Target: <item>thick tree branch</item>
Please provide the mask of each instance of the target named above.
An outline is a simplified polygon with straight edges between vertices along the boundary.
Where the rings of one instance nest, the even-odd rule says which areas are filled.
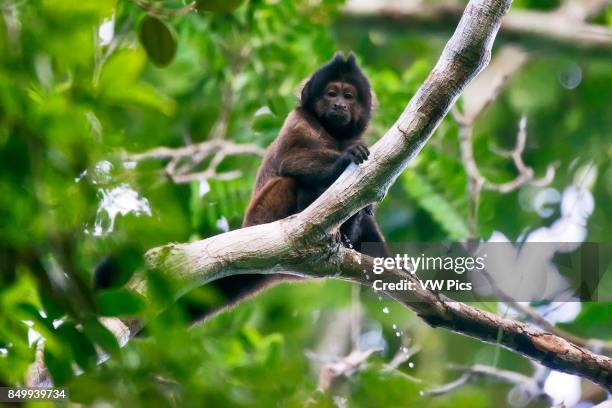
[[[578,336],[552,324],[543,317],[535,310],[529,306],[520,303],[513,300],[506,296],[505,300],[502,298],[506,304],[517,312],[522,314],[530,321],[545,330],[556,335],[564,338],[579,346],[608,356],[612,355],[612,343],[604,340],[593,338],[585,338]]]
[[[369,285],[363,270],[372,270],[372,259],[344,247],[334,237],[339,225],[361,208],[372,202],[383,198],[391,184],[425,144],[466,85],[489,62],[492,43],[511,0],[472,0],[433,70],[391,129],[372,147],[370,159],[362,165],[350,167],[325,193],[303,212],[276,222],[233,231],[196,242],[184,244],[171,244],[151,250],[145,255],[147,266],[163,271],[178,280],[177,297],[194,287],[224,276],[251,273],[271,274],[280,272],[312,277],[334,277]],[[612,360],[583,349],[557,336],[542,331],[528,324],[502,318],[461,303],[451,301],[433,292],[422,289],[417,286],[417,291],[387,293],[412,309],[432,326],[446,328],[484,341],[497,342],[548,367],[579,375],[612,390]],[[146,280],[138,276],[128,286],[136,291],[145,294]],[[391,271],[390,279],[417,279],[402,271]],[[132,337],[139,327],[131,321],[125,321]]]

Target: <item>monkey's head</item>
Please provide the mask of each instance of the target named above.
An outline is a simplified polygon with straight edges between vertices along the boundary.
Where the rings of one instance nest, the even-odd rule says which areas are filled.
[[[360,135],[366,128],[371,117],[372,103],[372,96],[369,82],[357,64],[354,54],[350,53],[346,60],[338,53],[331,61],[320,68],[313,74],[303,87],[301,94],[301,106],[315,116],[332,136],[339,138],[349,138]]]

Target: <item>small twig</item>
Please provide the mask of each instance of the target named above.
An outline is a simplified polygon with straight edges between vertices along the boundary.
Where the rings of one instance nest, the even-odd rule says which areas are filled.
[[[238,144],[227,140],[215,139],[179,148],[159,147],[140,153],[129,154],[125,152],[122,156],[123,161],[130,162],[138,162],[146,160],[169,160],[165,168],[165,172],[176,184],[187,183],[193,181],[212,179],[219,180],[230,180],[241,176],[241,172],[237,170],[218,173],[217,168],[227,156],[250,155],[263,157],[266,150],[254,144]],[[210,155],[212,158],[206,169],[202,171],[195,171],[196,167]]]
[[[503,194],[511,192],[527,184],[530,184],[542,187],[548,185],[553,181],[555,174],[555,164],[549,164],[544,176],[538,179],[534,178],[534,173],[533,169],[525,164],[522,157],[526,144],[527,134],[526,130],[527,120],[523,115],[519,121],[519,129],[517,133],[516,143],[514,149],[509,154],[519,174],[513,180],[503,183],[498,183],[492,182],[480,176],[483,183],[482,187],[487,190],[496,191]],[[474,167],[477,164],[473,163]]]
[[[529,399],[540,398],[550,402],[549,396],[543,390],[543,385],[550,370],[543,368],[537,367],[532,376],[528,376],[517,372],[479,364],[471,366],[465,366],[451,365],[450,368],[456,370],[461,371],[462,375],[450,382],[429,390],[423,392],[423,395],[432,396],[439,396],[447,394],[472,381],[482,377],[487,377],[492,378],[498,381],[521,387],[527,395]]]
[[[236,179],[242,176],[242,171],[236,170],[219,173],[212,169],[207,169],[207,170],[200,172],[191,173],[183,175],[170,175],[173,181],[177,184],[181,184],[188,183],[194,181],[208,180],[212,180],[227,181]]]
[[[469,202],[468,225],[470,238],[476,238],[478,234],[478,222],[477,218],[480,194],[485,181],[479,170],[474,157],[472,141],[472,126],[467,123],[457,109],[453,108],[451,111],[453,116],[459,125],[459,137],[461,157],[468,180],[468,192]]]
[[[197,1],[192,1],[192,2],[182,7],[178,8],[170,8],[161,6],[161,5],[152,3],[146,0],[133,0],[134,3],[141,8],[151,15],[159,17],[178,17],[183,16],[192,12],[196,10]]]
[[[476,238],[478,234],[478,210],[482,188],[494,189],[498,186],[490,182],[481,174],[475,159],[473,149],[473,125],[482,112],[494,101],[513,76],[523,67],[528,60],[527,54],[520,48],[515,46],[505,46],[499,51],[489,67],[482,72],[477,79],[467,87],[462,98],[464,110],[460,111],[456,105],[451,110],[452,117],[459,126],[459,137],[461,157],[468,179],[468,194],[469,198],[468,225],[470,238]],[[505,190],[509,186],[504,186]]]
[[[388,373],[393,372],[400,375],[406,379],[412,382],[417,383],[422,383],[421,379],[408,374],[400,370],[399,371],[399,367],[413,356],[420,351],[420,347],[416,346],[413,346],[408,349],[404,347],[400,347],[390,362],[386,364],[382,371],[384,373]]]
[[[325,391],[329,390],[334,380],[342,376],[350,376],[364,364],[371,355],[382,350],[379,348],[373,348],[363,351],[355,350],[345,357],[335,362],[326,364],[323,367],[320,373],[318,387],[321,391]]]
[[[474,156],[473,147],[473,119],[478,115],[468,118],[455,108],[451,112],[459,127],[459,137],[461,157],[468,179],[469,210],[468,223],[471,238],[476,238],[478,221],[477,216],[481,190],[495,191],[504,194],[511,192],[527,184],[543,187],[549,185],[555,177],[555,164],[549,164],[543,177],[536,179],[534,170],[524,163],[522,156],[526,143],[527,136],[526,127],[527,121],[524,115],[519,122],[519,129],[515,146],[513,150],[507,154],[512,160],[518,172],[513,180],[502,183],[493,182],[484,177],[479,169]]]
[[[420,351],[420,346],[413,346],[407,349],[404,347],[400,347],[391,361],[385,367],[384,371],[391,371],[398,368],[402,364],[407,361]]]
[[[472,373],[463,373],[460,377],[448,383],[444,384],[432,389],[426,391],[422,391],[422,396],[429,396],[433,397],[447,394],[468,383],[472,378]]]
[[[471,200],[477,203],[481,189],[496,191],[502,193],[508,193],[528,183],[540,186],[548,185],[554,179],[555,171],[555,165],[549,165],[544,177],[535,180],[533,169],[525,164],[522,157],[526,145],[527,135],[526,127],[527,121],[525,116],[521,117],[514,150],[501,153],[511,158],[519,174],[513,180],[503,183],[495,183],[486,179],[479,170],[473,153],[473,127],[475,122],[486,107],[490,105],[512,78],[527,61],[527,55],[520,48],[508,46],[502,48],[492,63],[466,90],[463,97],[465,107],[461,113],[455,105],[451,111],[453,117],[459,127],[459,136],[462,159],[469,181],[469,187]]]

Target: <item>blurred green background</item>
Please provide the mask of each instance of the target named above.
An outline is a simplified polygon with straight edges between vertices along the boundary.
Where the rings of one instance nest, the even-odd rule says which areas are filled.
[[[194,291],[149,324],[146,333],[121,350],[95,316],[148,315],[150,308],[120,289],[92,292],[93,267],[111,252],[118,258],[124,279],[142,266],[142,253],[157,245],[201,239],[240,226],[259,161],[251,156],[230,156],[220,163],[218,171],[240,170],[238,178],[175,183],[164,173],[164,160],[129,161],[124,156],[161,146],[179,147],[216,137],[266,147],[276,135],[287,113],[296,105],[298,84],[336,51],[354,51],[372,83],[379,104],[366,138],[373,144],[393,122],[433,66],[454,26],[416,28],[397,23],[343,16],[342,1],[282,0],[200,1],[198,12],[181,13],[185,6],[181,1],[119,0],[0,0],[0,361],[0,386],[23,384],[25,371],[34,358],[36,331],[46,339],[45,356],[55,384],[68,386],[73,401],[88,404],[107,400],[112,406],[345,406],[366,407],[385,406],[482,407],[517,403],[507,394],[512,387],[486,378],[434,399],[420,393],[457,376],[446,364],[489,364],[530,374],[527,360],[494,346],[425,326],[414,314],[366,291],[355,292],[349,284],[333,280],[278,286],[188,331],[187,307],[220,303],[219,294],[206,287]],[[608,52],[501,35],[494,50],[510,42],[525,47],[531,58],[474,126],[474,153],[484,175],[498,183],[515,177],[513,162],[492,153],[495,147],[512,148],[521,114],[528,118],[528,141],[523,159],[541,176],[550,162],[558,166],[554,181],[547,187],[526,186],[510,194],[482,193],[476,236],[487,240],[496,230],[513,241],[562,217],[560,199],[567,186],[577,186],[594,198],[594,209],[587,219],[585,241],[607,242],[612,224],[612,178],[610,134],[612,127],[612,55]],[[397,180],[376,214],[389,242],[458,240],[468,238],[467,178],[460,159],[457,125],[448,117],[412,166]],[[365,367],[327,393],[317,392],[318,360],[311,356],[330,352],[324,337],[358,305],[363,309],[360,343],[383,348]],[[561,324],[582,336],[612,339],[609,304],[583,304],[578,313]],[[397,370],[383,370],[399,348],[415,344],[422,350]],[[514,8],[551,9],[559,4],[553,0],[515,1]],[[113,354],[111,360],[100,366],[95,365],[95,346]],[[612,28],[610,7],[594,19]],[[335,347],[346,353],[349,339],[340,331]],[[164,279],[158,276],[155,299],[164,299]],[[73,367],[85,372],[75,377]],[[494,303],[481,306],[495,311]]]

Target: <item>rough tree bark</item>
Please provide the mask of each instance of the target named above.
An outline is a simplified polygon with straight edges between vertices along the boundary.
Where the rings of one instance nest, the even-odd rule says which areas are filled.
[[[326,192],[303,212],[280,221],[233,231],[192,243],[167,245],[148,251],[145,257],[148,267],[160,270],[176,279],[178,286],[177,297],[195,287],[225,276],[249,273],[272,274],[282,272],[308,277],[329,277],[347,280],[367,285],[364,270],[372,270],[372,259],[342,246],[335,237],[339,225],[363,207],[384,197],[389,187],[412,159],[423,147],[464,88],[489,62],[492,44],[500,26],[502,17],[511,4],[511,0],[470,0],[455,32],[447,44],[437,64],[396,122],[372,148],[369,160],[360,166],[350,166]],[[612,391],[612,359],[592,353],[552,334],[544,332],[528,324],[502,318],[459,302],[453,302],[431,291],[419,289],[415,291],[388,294],[407,306],[433,327],[442,327],[488,342],[500,341],[502,345],[551,368],[582,376]],[[139,330],[140,325],[132,320],[107,319],[105,323],[124,343]],[[128,284],[131,289],[142,294],[146,294],[146,279],[139,275]],[[32,385],[46,383],[45,372],[39,365],[28,382]],[[402,271],[393,271],[390,276],[394,279],[417,279]]]

